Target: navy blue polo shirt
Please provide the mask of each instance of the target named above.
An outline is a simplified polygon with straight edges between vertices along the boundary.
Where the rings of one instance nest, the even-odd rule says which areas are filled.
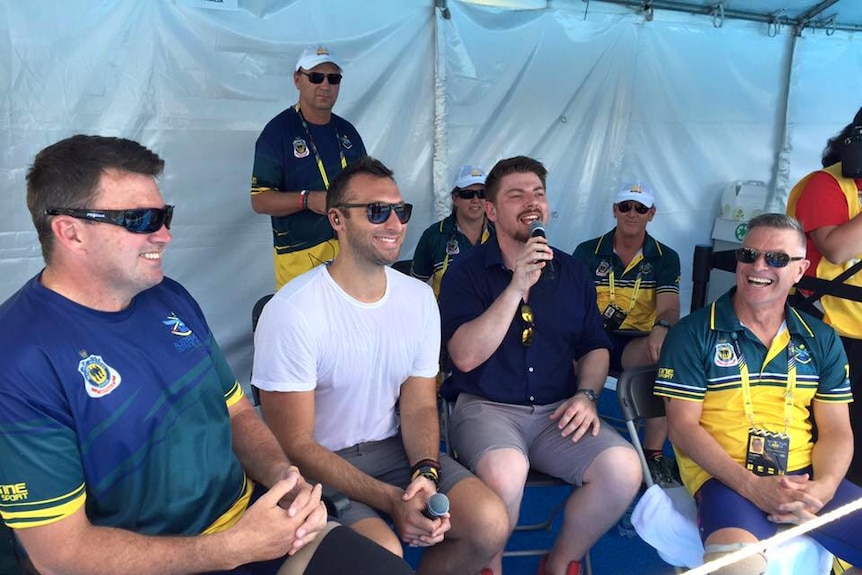
[[[521,336],[526,326],[519,309],[515,311],[507,333],[501,345],[488,360],[469,373],[462,372],[453,366],[451,384],[454,391],[474,394],[497,402],[544,405],[572,396],[577,389],[577,381],[572,362],[593,350],[610,347],[596,303],[596,292],[590,272],[583,263],[554,248],[555,280],[543,278],[531,288],[528,303],[533,312],[534,333],[532,346],[527,347],[522,344]],[[459,327],[483,314],[511,282],[513,272],[505,267],[496,237],[460,257],[443,277],[439,299],[441,314],[442,340],[445,345]]]

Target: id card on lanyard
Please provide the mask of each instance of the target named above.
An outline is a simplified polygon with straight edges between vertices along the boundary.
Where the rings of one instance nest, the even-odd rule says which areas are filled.
[[[602,313],[605,330],[617,330],[634,308],[636,303],[643,275],[641,271],[638,272],[630,300],[628,310],[625,310],[620,306],[615,303],[616,290],[615,287],[615,273],[612,266],[608,276],[609,290],[609,297],[610,301],[607,307]],[[641,257],[632,264],[638,263],[643,258]]]
[[[785,475],[787,471],[790,442],[788,430],[792,421],[793,399],[796,385],[797,373],[795,347],[792,340],[788,341],[787,350],[787,381],[784,396],[784,430],[780,432],[770,431],[756,425],[751,393],[750,374],[736,334],[733,334],[733,342],[738,360],[745,415],[750,424],[745,462],[745,468],[759,476]]]

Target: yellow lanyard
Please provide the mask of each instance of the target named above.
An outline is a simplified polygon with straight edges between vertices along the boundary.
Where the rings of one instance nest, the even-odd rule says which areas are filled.
[[[786,434],[792,420],[793,401],[796,383],[797,373],[795,353],[792,339],[789,339],[787,347],[787,382],[784,397],[784,433]],[[752,427],[756,427],[750,386],[750,376],[746,361],[735,333],[733,339],[738,361],[738,365],[740,373],[745,415],[748,419]]]
[[[316,162],[324,184],[325,190],[329,190],[330,183],[322,160],[320,156],[316,145],[311,135],[310,131],[298,104],[295,104],[295,110],[299,116],[307,137],[310,146],[315,155]],[[340,136],[336,127],[335,131],[340,160],[342,170],[347,166],[347,162],[343,152]]]
[[[634,309],[642,278],[642,274],[639,270],[632,293],[627,312],[627,316]],[[609,282],[609,293],[610,303],[615,303],[615,276],[613,267],[612,265],[608,280]],[[638,263],[644,258],[640,253],[632,262],[629,267]]]

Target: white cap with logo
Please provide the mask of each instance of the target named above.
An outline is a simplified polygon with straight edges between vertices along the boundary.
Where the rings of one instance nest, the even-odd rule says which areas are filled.
[[[648,208],[654,206],[654,196],[652,191],[648,185],[638,182],[634,182],[622,187],[615,197],[614,203],[617,204],[628,200],[632,200],[640,203]]]
[[[329,50],[322,46],[308,47],[303,51],[298,60],[296,66],[295,71],[302,69],[309,70],[323,63],[332,63],[341,70],[342,68],[339,62]]]
[[[481,168],[470,165],[463,165],[459,171],[455,183],[455,188],[460,189],[479,184],[484,185],[486,177],[485,173]]]

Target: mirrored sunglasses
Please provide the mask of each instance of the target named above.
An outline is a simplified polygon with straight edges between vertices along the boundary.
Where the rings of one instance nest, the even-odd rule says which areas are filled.
[[[643,215],[649,212],[650,208],[638,202],[631,200],[627,200],[617,204],[617,209],[622,213],[627,213],[634,207],[637,213]]]
[[[323,83],[324,79],[328,80],[330,85],[339,85],[343,77],[340,73],[307,72],[300,69],[299,73],[308,77],[310,83],[317,85]]]
[[[82,208],[47,208],[45,213],[52,216],[63,215],[79,219],[110,224],[120,226],[133,233],[146,234],[154,233],[164,227],[170,229],[174,206],[166,205],[162,208],[151,208],[120,210],[102,210]]]
[[[741,263],[750,264],[754,263],[763,255],[765,263],[770,267],[775,268],[781,268],[785,267],[792,261],[796,261],[803,260],[805,256],[793,257],[781,251],[767,251],[763,252],[754,248],[742,247],[735,250],[736,260]]]
[[[455,194],[461,199],[467,200],[471,200],[475,197],[478,197],[478,199],[485,199],[485,189],[472,190],[474,189],[458,189]]]
[[[525,347],[529,347],[533,344],[534,330],[535,326],[533,320],[533,312],[531,308],[528,304],[525,303],[520,306],[520,312],[521,318],[525,325],[521,335],[521,342]]]
[[[373,224],[383,224],[388,220],[393,209],[400,223],[405,224],[408,222],[412,214],[413,205],[409,203],[403,203],[392,204],[381,202],[373,202],[371,203],[345,203],[337,204],[333,207],[340,208],[365,208],[368,221]]]

